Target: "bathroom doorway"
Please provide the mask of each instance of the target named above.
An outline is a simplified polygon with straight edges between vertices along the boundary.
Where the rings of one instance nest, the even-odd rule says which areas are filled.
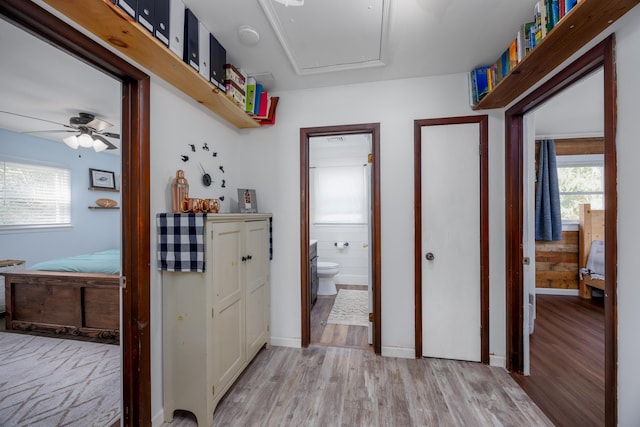
[[[379,123],[318,128],[301,129],[301,251],[301,280],[302,346],[306,348],[309,344],[364,348],[372,347],[376,353],[380,354],[380,282],[379,169]]]

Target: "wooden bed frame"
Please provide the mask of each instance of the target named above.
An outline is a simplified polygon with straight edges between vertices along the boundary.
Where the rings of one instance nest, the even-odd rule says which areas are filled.
[[[605,240],[604,229],[604,210],[592,210],[590,204],[581,204],[579,212],[579,232],[578,236],[579,254],[579,261],[578,268],[585,268],[587,263],[592,240]],[[592,279],[589,274],[583,274],[579,282],[579,293],[582,298],[590,299],[592,288],[605,290],[605,280]]]
[[[120,321],[120,300],[119,275],[84,273],[41,271],[12,271],[1,273],[5,278],[6,308],[6,330],[15,330],[45,332],[60,335],[82,336],[113,341],[119,339]]]

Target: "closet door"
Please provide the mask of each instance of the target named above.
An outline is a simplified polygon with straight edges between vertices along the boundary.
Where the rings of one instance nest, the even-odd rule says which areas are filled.
[[[479,144],[477,123],[422,127],[421,167],[422,173],[422,308],[423,356],[458,360],[481,361],[480,243]]]
[[[269,236],[268,221],[250,221],[245,223],[245,233],[244,237],[245,245],[244,253],[246,297],[246,341],[248,358],[252,358],[268,340],[269,336],[268,324],[269,320],[269,259],[268,242]]]
[[[211,227],[212,233],[210,251],[207,255],[211,268],[213,284],[213,359],[214,387],[218,389],[228,383],[242,367],[245,360],[244,319],[245,315],[244,298],[244,288],[242,284],[243,231],[242,222],[230,222],[228,223],[213,223]]]

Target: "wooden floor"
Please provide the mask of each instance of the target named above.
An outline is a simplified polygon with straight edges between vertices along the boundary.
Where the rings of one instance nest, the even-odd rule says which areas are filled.
[[[476,363],[434,359],[402,359],[377,356],[370,350],[321,346],[298,349],[273,346],[262,350],[218,406],[214,414],[213,426],[434,426],[553,426],[550,422],[526,395],[505,370]],[[197,425],[191,413],[177,411],[173,421],[162,426],[184,427]]]
[[[358,348],[370,348],[368,341],[368,328],[365,326],[332,324],[327,324],[327,320],[336,297],[335,295],[319,295],[311,311],[311,343],[321,345]],[[366,286],[348,285],[336,285],[337,289],[345,289],[366,290]]]
[[[560,426],[604,426],[604,308],[602,299],[585,300],[578,297],[567,296],[537,295],[537,314],[534,333],[531,337],[530,353],[531,376],[527,377],[513,375],[514,378],[554,423]]]

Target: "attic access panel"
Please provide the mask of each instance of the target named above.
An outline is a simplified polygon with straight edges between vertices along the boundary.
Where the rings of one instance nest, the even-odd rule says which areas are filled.
[[[386,43],[390,0],[364,0],[344,1],[340,0],[306,1],[303,6],[285,6],[272,0],[259,0],[296,73],[302,75],[372,67],[384,66],[385,47]]]

